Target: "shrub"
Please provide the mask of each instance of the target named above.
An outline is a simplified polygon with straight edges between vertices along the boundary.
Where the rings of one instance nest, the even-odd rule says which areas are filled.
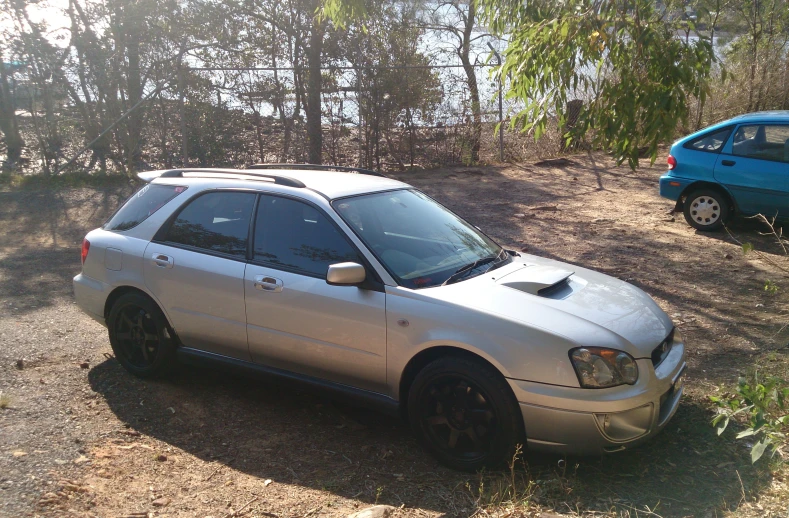
[[[737,434],[736,439],[750,438],[753,443],[751,449],[751,459],[754,464],[768,451],[772,457],[785,446],[789,427],[789,382],[774,376],[760,378],[757,370],[750,376],[739,377],[736,394],[710,398],[718,407],[718,413],[712,422],[720,436],[725,431],[731,419],[737,416],[745,420],[746,428]]]

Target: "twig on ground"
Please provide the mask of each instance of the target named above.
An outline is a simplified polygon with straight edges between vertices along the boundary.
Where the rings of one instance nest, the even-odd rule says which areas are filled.
[[[242,506],[238,509],[224,515],[223,518],[231,518],[239,516],[239,513],[244,509],[259,499],[258,498],[257,496]]]
[[[774,260],[768,256],[757,250],[753,249],[751,251],[757,255],[760,259],[769,264],[777,268],[785,273],[789,274],[789,268],[786,267],[779,264]],[[724,225],[723,227],[731,238],[735,243],[742,247],[744,244],[732,234],[728,227]]]
[[[220,470],[222,466],[218,466],[205,480],[206,482],[211,480]]]
[[[741,486],[741,493],[742,497],[740,501],[738,503],[738,508],[743,502],[747,501],[747,498],[742,480],[738,470],[735,470],[736,473]]]

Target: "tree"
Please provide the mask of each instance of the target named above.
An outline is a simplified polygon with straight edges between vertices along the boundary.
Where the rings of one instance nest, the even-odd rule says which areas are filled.
[[[12,95],[9,80],[9,74],[3,61],[3,54],[0,50],[0,128],[6,148],[6,159],[4,167],[10,169],[15,165],[20,158],[24,146],[24,142],[21,136],[17,122],[15,101]]]
[[[418,124],[430,118],[441,98],[441,86],[437,73],[429,68],[429,58],[418,50],[425,28],[415,23],[414,12],[405,5],[394,6],[385,2],[369,5],[374,14],[363,31],[357,28],[349,30],[348,41],[341,42],[345,50],[338,53],[353,64],[356,69],[355,89],[357,97],[359,114],[364,123],[366,155],[366,165],[380,168],[381,144],[385,145],[389,155],[402,167],[406,166],[397,139],[398,128],[405,129],[407,146],[408,161],[412,167],[415,161],[416,132]]]
[[[519,0],[478,0],[481,20],[495,34],[509,41],[498,73],[509,85],[508,97],[521,102],[526,106],[512,118],[512,125],[541,137],[551,120],[565,128],[568,101],[579,96],[585,101],[576,124],[569,127],[564,136],[569,142],[587,136],[593,144],[611,152],[618,162],[626,160],[634,168],[644,152],[654,161],[660,144],[673,138],[679,122],[686,121],[690,111],[688,99],[695,94],[704,96],[714,56],[709,40],[682,41],[675,36],[675,26],[651,0],[537,0],[526,2]],[[341,25],[353,17],[362,17],[365,12],[365,0],[324,0],[321,13]]]
[[[482,129],[482,113],[475,64],[471,59],[471,47],[474,41],[491,36],[486,33],[478,33],[477,20],[477,0],[442,0],[436,3],[429,3],[430,9],[425,28],[448,35],[452,38],[455,53],[460,60],[466,77],[469,93],[472,116],[472,135],[471,162],[479,162],[479,157]]]

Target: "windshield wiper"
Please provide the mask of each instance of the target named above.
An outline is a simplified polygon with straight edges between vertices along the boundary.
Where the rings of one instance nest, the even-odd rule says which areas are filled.
[[[477,260],[462,267],[457,270],[444,281],[441,285],[445,285],[449,284],[453,281],[475,269],[480,266],[496,261],[501,255],[501,251],[497,255],[484,257]]]

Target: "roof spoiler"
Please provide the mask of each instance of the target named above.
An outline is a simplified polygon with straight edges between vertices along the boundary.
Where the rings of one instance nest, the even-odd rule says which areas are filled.
[[[167,171],[165,170],[156,170],[154,171],[141,172],[137,174],[139,179],[146,183],[149,183],[160,176]]]

